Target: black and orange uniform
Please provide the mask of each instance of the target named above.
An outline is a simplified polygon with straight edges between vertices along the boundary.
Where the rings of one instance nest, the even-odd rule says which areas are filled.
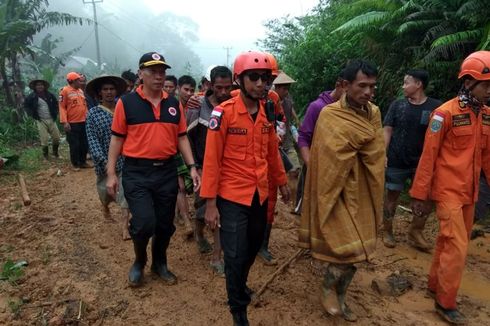
[[[146,99],[143,90],[143,86],[139,86],[136,90],[122,97],[116,105],[112,127],[112,135],[124,138],[122,154],[125,158],[122,177],[124,191],[132,216],[130,223],[130,233],[133,240],[147,242],[149,238],[153,236],[155,248],[159,251],[152,254],[162,254],[161,250],[165,251],[175,230],[173,223],[178,187],[176,164],[174,157],[177,152],[178,138],[186,134],[185,117],[176,98],[170,96],[162,90],[160,103],[156,106]]]
[[[226,282],[229,306],[232,312],[245,311],[251,299],[246,292],[246,283],[249,271],[261,246],[267,221],[267,200],[269,196],[269,183],[272,182],[277,185],[285,185],[287,181],[285,171],[278,155],[278,141],[274,129],[274,121],[268,121],[263,103],[259,101],[259,107],[257,113],[253,115],[249,114],[240,94],[214,108],[209,121],[209,129],[207,135],[203,168],[201,198],[216,198],[217,206],[220,216],[220,237],[224,255]]]
[[[88,151],[88,143],[86,134],[85,123],[88,110],[87,107],[83,90],[79,89],[76,89],[69,85],[67,85],[61,89],[59,96],[59,106],[60,120],[61,124],[70,123],[70,131],[66,133],[70,151],[70,158],[71,162],[74,167],[79,167],[86,164],[86,158]]]

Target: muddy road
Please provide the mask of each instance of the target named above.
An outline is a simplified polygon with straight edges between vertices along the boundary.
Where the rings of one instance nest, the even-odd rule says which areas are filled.
[[[92,169],[73,172],[67,166],[61,165],[63,176],[56,176],[56,167],[26,178],[27,185],[32,202],[31,206],[23,207],[15,176],[0,174],[0,260],[2,264],[9,258],[15,261],[25,260],[29,264],[24,269],[24,275],[16,282],[0,281],[0,325],[231,325],[231,319],[226,306],[224,279],[214,274],[209,267],[209,256],[200,255],[194,242],[183,238],[183,227],[178,226],[169,249],[169,266],[179,279],[178,285],[166,286],[147,272],[144,286],[135,290],[127,285],[127,274],[133,255],[131,242],[122,240],[120,223],[104,220],[95,189],[95,176]],[[409,216],[399,211],[395,226],[398,243],[397,249],[387,249],[379,241],[377,258],[370,264],[361,264],[348,294],[348,302],[359,318],[358,325],[445,325],[433,311],[433,300],[425,295],[426,281],[431,255],[418,252],[407,245],[406,238]],[[322,265],[304,254],[273,281],[255,305],[249,309],[250,325],[352,325],[336,317],[329,317],[322,310],[319,300]],[[459,295],[460,308],[470,320],[470,325],[490,325],[490,236],[471,240],[467,265]],[[297,250],[295,220],[285,205],[279,204],[276,222],[271,238],[271,250],[281,264]],[[372,279],[383,279],[395,271],[407,275],[414,287],[400,297],[383,296],[371,288]],[[278,266],[265,266],[258,259],[251,271],[249,286],[257,290]],[[433,244],[438,225],[431,215],[425,234]],[[117,219],[117,208],[112,206],[113,216]]]

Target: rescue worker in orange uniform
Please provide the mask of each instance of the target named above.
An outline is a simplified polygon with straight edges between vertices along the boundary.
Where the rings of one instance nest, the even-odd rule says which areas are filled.
[[[262,101],[265,93],[265,88],[272,78],[270,62],[263,52],[249,51],[238,55],[234,63],[234,78],[239,79],[240,94],[214,108],[210,116],[206,144],[202,180],[201,197],[207,199],[206,205],[205,220],[211,229],[220,227],[220,238],[224,255],[226,283],[228,302],[233,318],[234,325],[248,325],[247,312],[251,291],[246,285],[249,272],[262,243],[267,222],[267,205],[269,181],[279,186],[283,201],[289,201],[289,192],[286,175],[278,153],[278,141],[274,129],[274,121],[266,111]]]
[[[167,262],[167,251],[171,238],[175,231],[174,219],[178,188],[177,170],[175,156],[179,150],[190,170],[195,192],[200,188],[200,178],[197,172],[186,130],[185,115],[176,98],[168,95],[163,89],[166,72],[169,67],[163,56],[155,52],[149,52],[140,57],[138,74],[143,83],[136,90],[123,96],[116,104],[112,126],[112,135],[108,154],[106,186],[109,194],[114,197],[117,193],[119,180],[116,171],[116,163],[120,153],[125,157],[122,173],[122,180],[125,196],[132,216],[129,230],[134,246],[135,260],[129,271],[129,282],[132,287],[142,285],[144,268],[147,261],[147,245],[151,237],[152,260],[151,271],[166,283],[172,285],[177,283],[177,277],[169,270]]]
[[[74,169],[79,171],[79,168],[87,168],[91,167],[86,162],[86,158],[88,150],[88,144],[85,126],[86,118],[88,110],[83,90],[81,88],[81,75],[75,72],[69,72],[66,77],[68,85],[62,88],[59,95],[59,102],[60,122],[64,127],[69,145],[70,151],[70,159]]]
[[[470,55],[463,61],[458,78],[464,83],[458,96],[445,103],[433,112],[425,138],[424,148],[417,169],[410,195],[413,199],[412,206],[414,214],[421,216],[430,210],[429,200],[435,201],[437,218],[440,226],[431,268],[429,274],[428,289],[429,293],[435,295],[435,309],[445,320],[455,324],[466,323],[466,317],[457,310],[456,298],[462,277],[473,220],[475,203],[478,198],[479,175],[482,168],[486,176],[490,176],[490,138],[490,109],[484,105],[490,98],[490,51],[479,51]]]
[[[265,88],[265,93],[262,102],[264,106],[269,106],[273,109],[274,123],[277,127],[278,134],[280,134],[285,125],[286,119],[281,103],[280,96],[275,91],[270,89],[272,85],[272,81],[279,75],[279,71],[277,62],[274,56],[270,53],[264,52],[271,64],[272,78],[269,84]],[[264,235],[264,239],[260,249],[258,255],[266,265],[275,265],[277,263],[269,250],[269,245],[272,226],[274,219],[275,208],[277,201],[278,189],[278,185],[276,184],[269,178],[269,195],[267,213],[267,223]],[[235,90],[231,92],[231,96],[234,97],[240,93],[240,90]],[[279,151],[277,156],[281,157]],[[279,136],[277,140],[281,140]]]

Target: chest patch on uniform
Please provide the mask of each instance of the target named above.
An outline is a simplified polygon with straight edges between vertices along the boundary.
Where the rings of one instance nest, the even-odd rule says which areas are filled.
[[[262,134],[265,134],[269,133],[271,126],[273,125],[269,123],[264,123],[262,128],[261,129]]]
[[[490,127],[490,115],[484,114],[482,114],[482,123],[485,125],[489,125]]]
[[[464,114],[460,114],[454,115],[452,117],[452,126],[454,127],[458,127],[462,126],[471,125],[471,121],[469,112]]]
[[[246,135],[247,133],[247,129],[245,128],[228,128],[227,131],[228,134],[242,135]]]
[[[177,112],[177,111],[174,107],[170,107],[168,110],[169,114],[173,116],[176,116]]]

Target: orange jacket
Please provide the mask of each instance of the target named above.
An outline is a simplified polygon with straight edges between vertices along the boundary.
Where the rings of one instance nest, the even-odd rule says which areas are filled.
[[[85,122],[87,113],[87,107],[83,90],[74,88],[68,85],[61,89],[59,96],[59,100],[60,122],[63,123],[69,122],[70,123]]]
[[[219,128],[213,129],[214,124],[210,121],[210,128],[207,133],[205,154],[203,168],[202,183],[200,195],[204,198],[214,198],[218,195],[225,199],[245,205],[251,205],[254,193],[258,190],[261,204],[268,196],[268,171],[270,170],[271,182],[280,185],[286,185],[287,179],[283,165],[278,154],[278,144],[274,129],[274,125],[267,120],[264,108],[261,102],[255,124],[247,110],[241,96],[236,96],[218,106],[213,110],[212,118],[216,112],[221,112]]]
[[[428,199],[465,204],[472,204],[478,200],[478,189],[480,172],[482,168],[489,179],[490,175],[489,139],[490,131],[490,109],[484,106],[478,116],[461,102],[461,106],[458,98],[453,98],[436,109],[433,113],[426,133],[423,152],[418,165],[416,173],[410,193],[413,198],[424,200]],[[484,156],[482,167],[482,155]]]

